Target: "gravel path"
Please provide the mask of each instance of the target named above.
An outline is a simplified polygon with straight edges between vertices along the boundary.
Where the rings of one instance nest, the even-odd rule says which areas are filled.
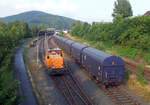
[[[14,64],[14,78],[19,81],[18,95],[21,97],[19,101],[20,105],[38,105],[37,101],[33,92],[32,87],[28,78],[24,64],[24,62],[22,54],[23,49],[27,42],[23,44],[16,53],[15,55]]]

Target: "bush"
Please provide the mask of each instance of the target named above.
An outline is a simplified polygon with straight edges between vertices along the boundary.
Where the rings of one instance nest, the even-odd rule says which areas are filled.
[[[16,101],[17,99],[17,91],[18,81],[13,80],[13,56],[15,55],[13,55],[15,47],[14,46],[21,40],[29,35],[30,30],[27,23],[18,21],[13,21],[15,22],[10,22],[7,24],[3,23],[5,22],[0,22],[0,105],[17,105]]]
[[[64,34],[62,30],[58,33],[59,36],[63,36]]]
[[[131,74],[131,71],[126,69],[124,71],[124,76],[123,74],[124,79],[129,79],[129,75]]]
[[[126,57],[134,58],[138,51],[141,50],[147,52],[150,50],[150,40],[149,42],[150,36],[150,16],[139,16],[132,18],[122,18],[118,16],[114,20],[114,22],[105,23],[103,22],[97,23],[93,22],[92,24],[83,23],[78,21],[78,22],[72,24],[71,27],[71,35],[76,36],[89,41],[96,42],[94,45],[99,49],[108,49],[114,46],[114,45],[121,46],[119,49],[118,47],[118,52],[123,56],[128,56]],[[150,63],[150,61],[146,58],[145,58],[148,63]],[[125,47],[121,47],[123,46],[125,46]]]
[[[150,64],[150,53],[149,53],[142,51],[141,50],[140,55],[143,59],[144,58],[145,61],[149,64]]]
[[[0,104],[3,105],[16,105],[17,103],[16,98],[17,100],[17,91],[18,81],[14,81],[13,78],[13,64],[9,58],[9,56],[8,56],[3,60],[2,64],[4,65],[0,68],[0,84],[1,82],[0,87]]]

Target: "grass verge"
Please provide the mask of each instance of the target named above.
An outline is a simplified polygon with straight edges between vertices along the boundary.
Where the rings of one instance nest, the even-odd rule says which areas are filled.
[[[143,98],[149,102],[150,104],[150,85],[146,85],[142,84],[137,80],[137,76],[135,75],[130,75],[128,80],[126,86],[127,89],[132,91],[137,95]]]

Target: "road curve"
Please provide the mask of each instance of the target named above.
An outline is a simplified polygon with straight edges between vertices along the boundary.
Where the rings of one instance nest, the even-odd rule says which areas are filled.
[[[18,94],[20,97],[19,101],[20,105],[38,105],[38,103],[32,89],[32,87],[27,74],[24,63],[23,57],[22,55],[23,49],[27,42],[23,44],[22,44],[18,50],[17,51],[15,55],[14,62],[14,76],[15,80],[19,80],[19,83]]]

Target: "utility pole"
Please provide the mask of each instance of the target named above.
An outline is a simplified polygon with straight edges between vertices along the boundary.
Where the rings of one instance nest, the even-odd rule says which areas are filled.
[[[37,44],[37,63],[38,65],[39,53],[39,46]]]
[[[37,43],[36,42],[37,48],[37,63],[38,65],[39,53],[39,47]],[[39,32],[37,38],[38,38],[37,41],[39,40]]]
[[[48,45],[48,37],[45,32],[45,46],[46,46],[45,50],[49,48]]]

